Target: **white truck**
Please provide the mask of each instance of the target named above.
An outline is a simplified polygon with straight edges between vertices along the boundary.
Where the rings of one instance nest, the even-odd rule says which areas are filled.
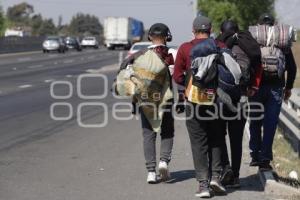
[[[124,47],[125,49],[129,49],[133,43],[134,42],[136,42],[137,34],[141,40],[144,33],[143,24],[143,23],[139,21],[129,17],[106,17],[104,21],[104,30],[105,46],[109,49],[113,49],[116,47]]]

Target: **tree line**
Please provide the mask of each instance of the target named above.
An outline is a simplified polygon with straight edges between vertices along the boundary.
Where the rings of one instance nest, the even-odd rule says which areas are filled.
[[[250,0],[252,1],[246,0],[198,0],[198,9],[205,15],[211,18],[213,22],[214,31],[218,31],[221,24],[224,20],[229,19],[236,21],[242,29],[247,29],[249,25],[256,24],[258,19],[260,15],[267,12],[268,13],[275,14],[274,7],[275,0]]]
[[[59,16],[58,24],[56,25],[51,18],[47,18],[43,17],[40,13],[35,13],[33,6],[25,2],[18,4],[10,7],[9,6],[5,14],[0,5],[0,35],[4,35],[3,34],[6,28],[19,27],[30,27],[31,29],[32,35],[37,36],[56,35],[54,34],[65,35],[71,35],[80,36],[89,35],[100,36],[103,32],[103,28],[99,20],[96,16],[88,14],[79,13],[73,16],[69,24],[62,24],[62,16]]]

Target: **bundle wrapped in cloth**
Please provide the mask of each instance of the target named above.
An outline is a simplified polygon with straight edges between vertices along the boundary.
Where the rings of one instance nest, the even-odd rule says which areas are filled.
[[[138,102],[138,103],[152,127],[155,132],[160,132],[160,127],[162,120],[163,111],[169,100],[173,99],[173,95],[172,91],[170,87],[171,79],[168,67],[157,54],[156,52],[150,49],[133,61],[133,64],[129,66],[125,69],[121,70],[117,77],[116,87],[117,93],[121,96],[127,96],[134,97]]]
[[[290,48],[292,45],[292,43],[296,41],[297,37],[297,33],[293,26],[286,25],[282,24],[277,24],[273,26],[265,25],[261,25],[251,26],[249,27],[249,31],[259,44],[263,46],[275,46],[282,49]]]

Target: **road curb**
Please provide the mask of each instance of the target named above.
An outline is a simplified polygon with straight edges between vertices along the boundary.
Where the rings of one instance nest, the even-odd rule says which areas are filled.
[[[282,183],[277,182],[274,176],[272,171],[261,171],[259,169],[257,173],[258,175],[264,190],[264,194],[276,197],[286,198],[294,200],[295,199],[296,200],[300,199],[300,190],[284,184]],[[248,141],[250,139],[249,124],[249,122],[247,122],[245,126],[245,130],[247,137]]]
[[[300,190],[284,184],[282,183],[277,182],[274,176],[272,171],[262,171],[258,170],[258,174],[260,178],[260,180],[263,186],[265,194],[267,195],[285,198],[294,199],[300,199]]]

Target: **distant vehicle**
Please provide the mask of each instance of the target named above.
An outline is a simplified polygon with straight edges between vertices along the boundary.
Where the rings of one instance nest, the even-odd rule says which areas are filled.
[[[31,27],[15,27],[13,28],[9,28],[5,30],[4,36],[7,37],[24,37],[33,35],[31,33]]]
[[[52,37],[47,37],[45,41],[43,43],[43,52],[46,53],[50,52],[51,51],[58,51],[60,53],[65,53],[65,52],[67,49],[67,47],[65,43],[63,38],[58,36],[50,36]]]
[[[122,47],[126,49],[130,49],[130,48],[133,43],[141,41],[143,37],[144,33],[144,27],[142,22],[138,20],[132,18],[124,17],[107,17],[104,21],[104,30],[105,46],[109,49],[114,49],[117,47]]]
[[[150,42],[138,42],[136,43],[132,46],[128,52],[127,57],[128,57],[137,52],[141,50],[143,50],[149,47],[152,43]]]
[[[65,37],[65,42],[68,49],[74,49],[78,51],[81,51],[82,49],[81,45],[78,38],[74,37],[67,37],[66,39]]]
[[[84,37],[81,42],[81,46],[84,48],[88,47],[92,47],[96,49],[100,48],[99,47],[99,44],[96,38],[97,37]]]

